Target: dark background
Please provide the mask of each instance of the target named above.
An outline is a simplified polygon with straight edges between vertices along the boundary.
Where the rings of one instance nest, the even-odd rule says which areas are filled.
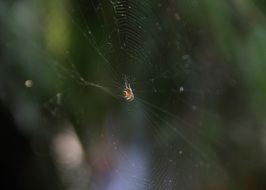
[[[265,126],[266,90],[266,39],[265,4],[263,0],[226,0],[222,1],[204,0],[169,0],[165,1],[105,0],[49,0],[45,1],[22,0],[2,1],[0,3],[0,72],[1,178],[0,189],[140,189],[217,189],[221,190],[234,189],[261,190],[266,188],[266,130]],[[135,99],[130,103],[125,100],[122,93],[126,80],[134,90]]]

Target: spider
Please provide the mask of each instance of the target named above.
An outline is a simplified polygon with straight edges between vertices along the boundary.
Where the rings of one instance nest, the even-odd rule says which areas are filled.
[[[126,100],[130,102],[134,100],[134,95],[133,91],[130,86],[130,85],[126,80],[125,85],[125,87],[123,91],[124,97]]]

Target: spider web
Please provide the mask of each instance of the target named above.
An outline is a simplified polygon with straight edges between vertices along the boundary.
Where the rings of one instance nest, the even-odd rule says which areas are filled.
[[[111,75],[100,83],[87,82],[101,80],[101,78],[90,78],[87,73],[81,73],[83,69],[70,62],[70,69],[66,69],[66,76],[72,75],[82,86],[96,87],[101,89],[124,102],[121,96],[125,76],[130,78],[136,98],[134,102],[122,105],[122,115],[111,121],[107,120],[106,130],[103,135],[112,146],[113,154],[116,158],[113,163],[107,154],[105,156],[111,166],[109,173],[109,182],[104,189],[197,189],[209,181],[218,180],[224,175],[215,158],[215,154],[212,150],[212,144],[218,141],[207,136],[203,128],[197,118],[199,113],[204,113],[204,104],[206,99],[217,95],[218,82],[208,83],[201,70],[202,65],[193,60],[191,53],[192,42],[188,41],[186,21],[181,21],[178,10],[169,6],[178,7],[173,1],[165,2],[131,1],[80,1],[70,14],[72,24],[86,41],[84,47],[88,46],[99,63],[93,72],[103,68]],[[184,3],[184,5],[194,7],[196,2]],[[95,182],[95,189],[104,182]],[[84,119],[77,113],[78,118]],[[202,87],[201,83],[207,86]]]

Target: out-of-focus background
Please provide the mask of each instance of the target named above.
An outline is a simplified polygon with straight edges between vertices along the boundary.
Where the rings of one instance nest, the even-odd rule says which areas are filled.
[[[266,189],[266,18],[266,4],[264,0],[107,0],[0,0],[0,82],[1,168],[0,189],[46,189],[55,190],[59,189],[74,190],[92,189],[99,190],[144,190],[148,189],[213,190],[262,190]],[[123,96],[123,91],[128,83],[132,89],[135,97],[133,101],[127,101]]]

